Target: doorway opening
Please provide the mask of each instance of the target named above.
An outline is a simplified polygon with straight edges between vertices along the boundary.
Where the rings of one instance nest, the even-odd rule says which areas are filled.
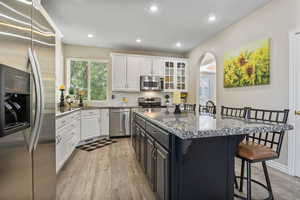
[[[200,62],[199,71],[198,92],[197,103],[200,105],[206,105],[208,101],[209,102],[213,102],[215,105],[217,100],[216,97],[216,85],[217,87],[216,80],[216,64],[217,64],[215,55],[211,53],[207,52],[201,57]]]

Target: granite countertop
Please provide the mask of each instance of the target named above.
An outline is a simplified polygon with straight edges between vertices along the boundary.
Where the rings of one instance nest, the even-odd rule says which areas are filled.
[[[83,110],[103,109],[126,109],[141,108],[140,106],[134,105],[106,105],[102,106],[96,106],[78,107],[73,107],[70,109],[69,107],[57,108],[56,113],[56,117],[61,117],[67,115],[76,111]]]
[[[57,118],[60,117],[64,116],[77,111],[81,110],[81,108],[70,108],[72,109],[65,107],[67,108],[57,108],[56,112],[56,116]]]
[[[264,123],[256,121],[251,120],[245,120],[229,117],[222,117],[219,115],[214,116],[207,114],[201,114],[192,112],[188,112],[180,114],[173,114],[173,110],[168,111],[168,109],[154,109],[150,110],[142,109],[138,109],[134,111],[134,112],[156,125],[169,132],[177,136],[182,139],[188,139],[201,138],[222,136],[243,135],[252,133],[277,132],[288,130],[292,130],[293,126],[288,124],[284,125],[273,124],[269,123]]]

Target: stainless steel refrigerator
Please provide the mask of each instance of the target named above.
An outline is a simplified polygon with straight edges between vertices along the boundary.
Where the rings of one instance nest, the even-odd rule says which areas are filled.
[[[0,64],[25,71],[29,73],[31,78],[30,83],[31,90],[30,93],[30,127],[18,132],[0,137],[0,200],[54,200],[56,187],[55,156],[55,32],[42,13],[38,4],[32,2],[32,0],[0,0]]]

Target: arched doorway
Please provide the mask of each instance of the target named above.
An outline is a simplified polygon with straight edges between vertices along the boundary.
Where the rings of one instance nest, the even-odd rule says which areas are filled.
[[[217,63],[216,58],[214,54],[209,52],[205,52],[200,59],[199,72],[198,76],[197,97],[197,104],[204,105],[205,105],[207,101],[212,101],[216,104],[217,100],[216,89],[217,85],[216,74],[216,67]]]

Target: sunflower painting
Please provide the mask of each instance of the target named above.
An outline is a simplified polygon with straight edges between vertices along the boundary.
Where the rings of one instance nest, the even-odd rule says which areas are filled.
[[[251,45],[249,45],[245,48],[239,50],[225,55],[224,62],[224,88],[240,87],[270,84],[270,38],[262,40],[256,42]]]

